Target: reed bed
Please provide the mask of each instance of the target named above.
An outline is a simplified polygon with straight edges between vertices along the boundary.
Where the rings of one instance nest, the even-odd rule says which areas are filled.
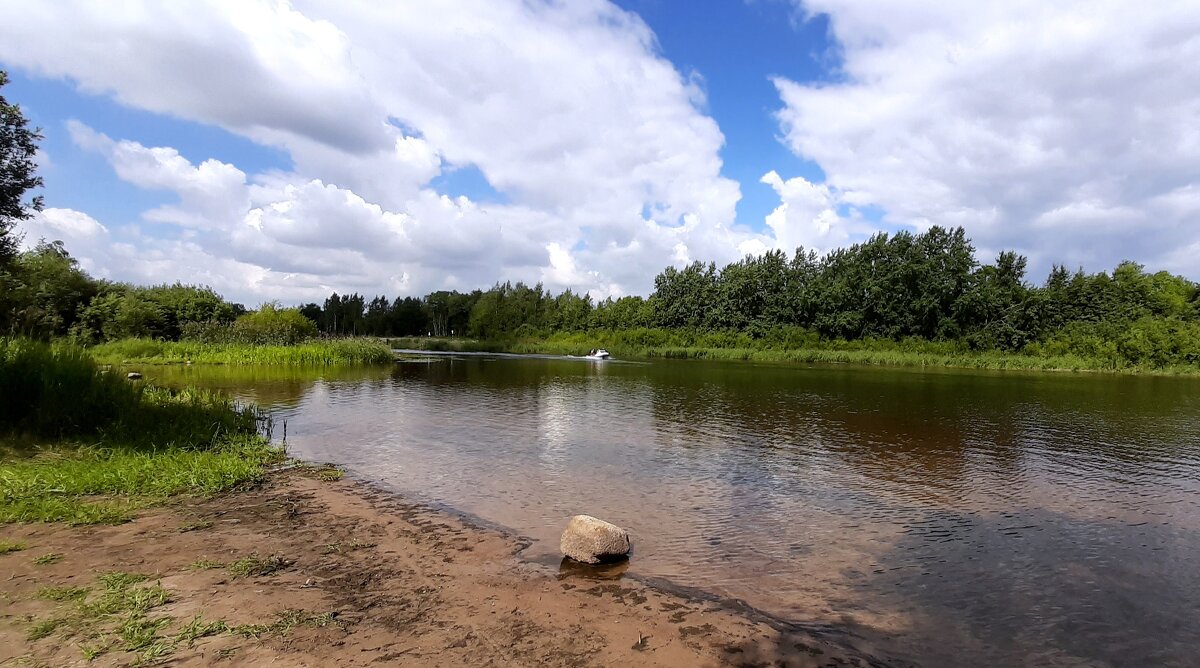
[[[261,345],[237,343],[206,343],[187,341],[174,342],[139,339],[127,339],[98,345],[90,349],[91,354],[98,362],[110,364],[174,364],[178,363],[250,365],[339,366],[383,364],[390,363],[395,360],[390,347],[382,340],[361,338],[314,341],[292,345]]]
[[[82,349],[63,344],[50,344],[18,339],[0,339],[0,523],[19,521],[63,521],[75,524],[126,521],[137,509],[179,494],[209,495],[260,479],[267,464],[282,458],[282,452],[269,443],[270,422],[254,407],[241,405],[218,393],[191,388],[164,389],[133,382],[104,370]]]

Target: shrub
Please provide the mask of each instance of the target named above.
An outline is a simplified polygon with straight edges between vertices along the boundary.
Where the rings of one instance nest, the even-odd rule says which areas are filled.
[[[270,302],[256,311],[244,314],[229,324],[212,321],[186,324],[182,329],[183,339],[206,343],[239,343],[261,345],[296,345],[317,335],[317,325],[295,308],[281,308]]]

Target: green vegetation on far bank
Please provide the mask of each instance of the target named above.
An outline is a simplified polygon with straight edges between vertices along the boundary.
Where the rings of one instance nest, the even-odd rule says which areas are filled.
[[[263,419],[254,408],[236,404],[222,395],[195,389],[169,390],[129,382],[116,374],[103,372],[84,350],[65,344],[49,344],[19,339],[0,340],[0,522],[60,521],[77,524],[122,522],[130,518],[136,510],[178,495],[211,495],[261,479],[267,465],[280,459],[283,453],[269,444]]]
[[[323,366],[346,365],[385,364],[394,360],[391,350],[384,342],[374,339],[348,339],[316,340],[290,345],[259,345],[247,343],[207,343],[191,341],[174,342],[144,339],[127,339],[100,344],[90,349],[92,355],[99,363],[112,364],[136,363],[143,364],[169,364],[190,362],[198,364]]]
[[[1171,374],[1200,374],[1200,365],[1183,363],[1167,364],[1138,363],[1121,354],[1130,347],[1101,339],[1086,355],[1054,339],[1044,345],[1029,346],[1025,351],[974,350],[960,341],[928,341],[914,337],[898,341],[888,339],[826,340],[799,328],[780,328],[755,337],[743,332],[679,330],[639,328],[627,330],[596,330],[581,332],[560,332],[495,340],[425,337],[404,337],[387,340],[395,348],[444,352],[499,352],[525,354],[586,355],[591,348],[603,347],[619,359],[694,359],[810,363],[832,363],[908,367],[937,367],[1006,370],[1083,371]],[[1142,335],[1135,327],[1117,333],[1135,340]]]

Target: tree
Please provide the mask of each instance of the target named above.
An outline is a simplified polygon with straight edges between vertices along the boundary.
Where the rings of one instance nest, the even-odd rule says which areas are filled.
[[[60,241],[50,242],[41,241],[36,247],[18,255],[6,272],[0,273],[0,322],[6,332],[41,338],[65,335],[76,322],[80,311],[99,293],[100,285],[80,269],[76,260],[70,256]]]
[[[42,208],[42,196],[25,199],[27,192],[43,185],[42,177],[35,175],[36,165],[34,159],[37,149],[37,142],[42,139],[40,128],[29,129],[19,106],[9,103],[0,93],[0,267],[7,265],[17,254],[18,238],[13,235],[12,229],[17,221],[29,218],[33,212]],[[0,88],[7,84],[8,78],[6,72],[0,70]]]

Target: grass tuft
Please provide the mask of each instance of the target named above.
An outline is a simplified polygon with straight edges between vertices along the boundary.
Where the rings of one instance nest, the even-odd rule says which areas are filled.
[[[45,587],[38,591],[37,597],[47,600],[59,602],[70,601],[80,601],[86,598],[90,591],[88,587],[79,587],[58,586],[54,587]]]
[[[211,528],[213,525],[213,521],[199,521],[191,523],[185,524],[179,527],[177,531],[180,533],[185,533],[200,530]]]
[[[189,569],[196,570],[208,570],[225,568],[226,564],[223,562],[206,559],[200,559],[189,565]]]
[[[337,613],[331,612],[316,614],[297,609],[288,609],[278,613],[277,618],[272,624],[255,624],[241,625],[231,628],[232,632],[248,638],[257,638],[267,635],[286,635],[296,628],[303,626],[322,628],[333,625],[344,628],[343,623],[337,619]]]
[[[62,553],[49,553],[34,558],[32,562],[36,565],[52,565],[62,560],[66,556]]]
[[[271,575],[290,566],[292,562],[279,555],[274,555],[264,558],[254,554],[235,561],[228,566],[229,572],[235,577],[254,577]]]
[[[14,541],[0,540],[0,555],[21,551],[26,549],[26,544],[19,541]]]

